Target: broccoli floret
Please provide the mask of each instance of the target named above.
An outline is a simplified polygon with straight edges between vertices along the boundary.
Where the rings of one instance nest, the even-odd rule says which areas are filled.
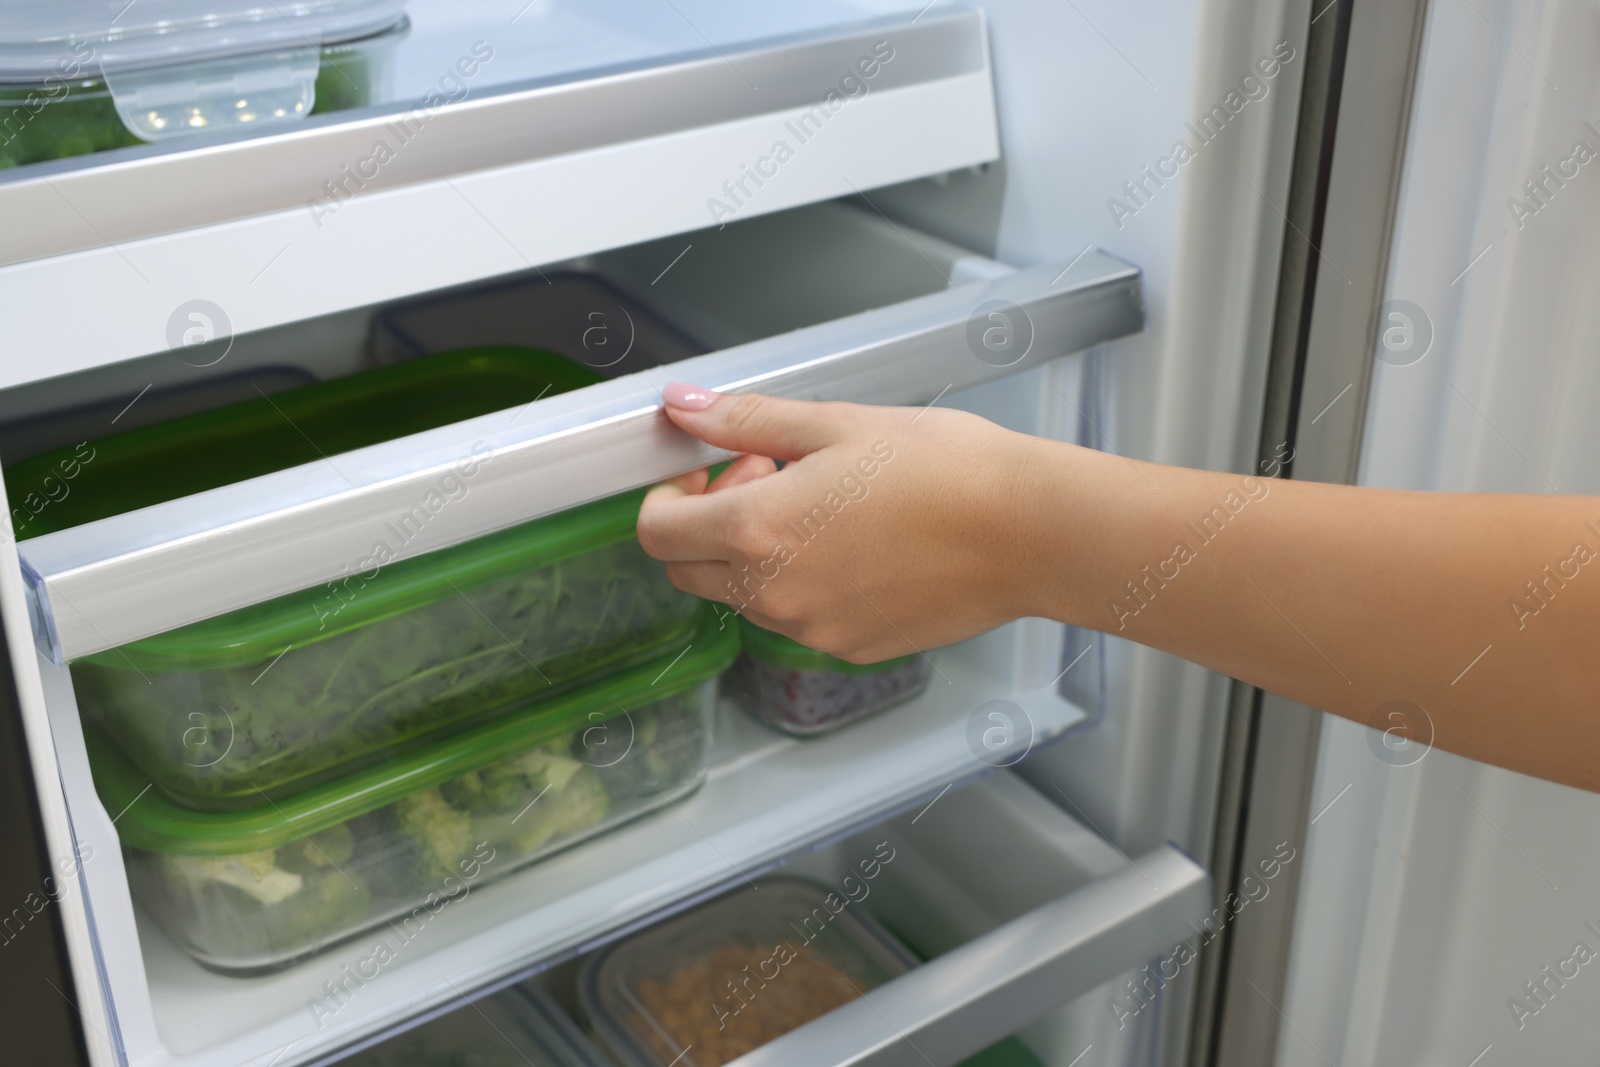
[[[161,862],[173,906],[190,917],[185,920],[215,952],[253,956],[269,951],[303,951],[345,933],[362,922],[370,912],[371,897],[360,877],[332,868],[307,868],[306,873],[296,873],[276,864],[274,849],[224,857],[162,856]],[[286,860],[299,854],[299,846],[289,845],[277,850],[276,858]]]
[[[471,818],[469,814],[450,805],[436,788],[421,791],[396,802],[395,809],[400,828],[413,841],[429,875],[439,877],[455,873],[459,861],[470,849],[473,840]]]
[[[301,843],[299,850],[306,860],[317,867],[339,866],[347,862],[353,854],[355,844],[353,834],[347,825],[341,823],[310,835],[308,839]]]
[[[612,794],[620,800],[644,798],[653,800],[694,777],[703,767],[708,736],[697,693],[693,692],[669,698],[630,713],[628,717],[632,732],[631,744],[623,757],[612,762],[591,760]],[[582,759],[581,735],[574,741],[574,750]]]
[[[441,784],[439,791],[444,800],[454,807],[473,812],[484,810],[489,805],[484,796],[484,785],[478,772],[469,772]]]
[[[277,867],[274,850],[269,849],[223,857],[203,857],[176,855],[165,856],[164,860],[169,873],[184,882],[192,893],[200,893],[208,882],[234,887],[264,905],[277,904],[299,892],[303,884],[302,876]]]
[[[313,944],[330,936],[341,934],[367,917],[371,903],[370,894],[358,876],[328,869],[307,878],[302,891],[267,909],[265,919],[269,938],[274,947],[289,948]]]
[[[566,778],[564,786],[558,790],[552,782],[549,789],[535,804],[508,819],[504,816],[482,816],[474,823],[479,836],[504,843],[521,855],[530,855],[557,837],[573,834],[596,824],[604,819],[609,809],[609,798],[598,777],[592,770],[577,765]]]

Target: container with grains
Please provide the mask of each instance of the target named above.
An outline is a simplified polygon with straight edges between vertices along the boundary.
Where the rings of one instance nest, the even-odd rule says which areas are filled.
[[[814,881],[783,877],[725,896],[635,935],[589,960],[580,983],[580,998],[597,1036],[626,1067],[719,1067],[912,969],[917,961],[862,908]]]

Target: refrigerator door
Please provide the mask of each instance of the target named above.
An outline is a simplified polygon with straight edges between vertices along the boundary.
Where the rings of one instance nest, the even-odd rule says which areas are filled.
[[[1371,486],[1463,492],[1598,494],[1597,425],[1600,257],[1591,238],[1600,222],[1600,134],[1594,122],[1600,13],[1594,3],[1355,6],[1345,73],[1345,113],[1399,120],[1392,167],[1366,164],[1385,179],[1373,197],[1339,203],[1341,176],[1336,154],[1326,232],[1392,216],[1372,256],[1342,255],[1337,237],[1322,249],[1357,281],[1376,280],[1369,294],[1314,312],[1304,411],[1315,413],[1346,384],[1366,415],[1350,424],[1361,452],[1346,476]],[[1326,717],[1312,755],[1309,797],[1294,808],[1306,835],[1304,867],[1283,985],[1264,969],[1240,992],[1275,1040],[1221,1063],[1354,1067],[1391,1063],[1572,1065],[1592,1063],[1600,986],[1586,975],[1600,947],[1600,863],[1589,843],[1600,812],[1597,796],[1469,761],[1385,730],[1394,724],[1376,712],[1370,727]],[[1538,640],[1546,601],[1509,589],[1503,602],[1486,606],[1483,639],[1460,649],[1456,688],[1470,689],[1475,671]],[[1530,583],[1540,582],[1580,545],[1600,550],[1599,521],[1561,537],[1563,552],[1528,563]],[[1370,376],[1328,376],[1335,335],[1366,357]],[[1448,709],[1424,708],[1413,721],[1425,738]],[[1362,124],[1339,117],[1340,151]],[[1536,708],[1505,708],[1536,729]],[[1555,605],[1564,586],[1551,583],[1540,590]]]

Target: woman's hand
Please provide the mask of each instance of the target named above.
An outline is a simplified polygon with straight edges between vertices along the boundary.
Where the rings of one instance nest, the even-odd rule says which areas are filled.
[[[639,540],[649,554],[667,562],[670,579],[681,589],[726,605],[752,622],[853,662],[873,662],[956,642],[1030,611],[1038,572],[1032,570],[1019,523],[1028,445],[1037,443],[964,412],[792,401],[756,395],[724,395],[676,383],[663,390],[668,417],[689,434],[740,456],[712,483],[701,470],[656,487],[648,494],[638,521]]]
[[[664,391],[669,417],[687,432],[740,456],[711,486],[702,470],[651,491],[639,516],[639,538],[682,589],[728,604],[754,622],[846,659],[871,662],[951,643],[1026,614],[1094,627],[1186,658],[1308,704],[1393,732],[1386,708],[1408,707],[1422,743],[1587,789],[1600,790],[1600,717],[1594,714],[1596,636],[1600,634],[1600,500],[1578,497],[1400,492],[1287,481],[1150,464],[1013,433],[962,412],[807,403],[673,386]]]

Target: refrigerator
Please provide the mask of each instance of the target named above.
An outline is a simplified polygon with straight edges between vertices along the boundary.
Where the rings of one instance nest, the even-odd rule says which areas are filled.
[[[537,990],[564,1028],[588,1024],[575,990],[583,963],[664,920],[786,872],[834,885],[889,849],[869,910],[927,961],[738,1059],[740,1065],[957,1064],[1010,1037],[1045,1066],[1588,1063],[1599,984],[1558,970],[1594,932],[1593,798],[1394,738],[1386,721],[1340,722],[1115,635],[1028,618],[931,655],[928,688],[913,701],[814,739],[776,734],[720,699],[707,779],[694,793],[445,901],[415,938],[381,926],[259,974],[222,974],[195,961],[140,902],[123,817],[96,789],[73,662],[343,578],[380,528],[457,465],[488,455],[471,487],[404,540],[399,556],[418,559],[724,459],[666,423],[658,391],[669,380],[800,398],[963,408],[1012,428],[1126,456],[1250,475],[1429,489],[1593,493],[1593,282],[1595,5],[1588,2],[1280,0],[727,3],[716,0],[434,0],[296,5],[72,4],[44,10],[1,2],[0,465],[244,399],[401,365],[461,344],[561,346],[600,372],[598,383],[33,537],[18,527],[71,495],[71,477],[8,500],[0,583],[6,662],[0,933],[3,1010],[26,1062],[208,1067],[332,1064],[445,1017],[470,1018],[513,990]],[[70,103],[98,108],[70,140],[49,142],[39,119]]]

